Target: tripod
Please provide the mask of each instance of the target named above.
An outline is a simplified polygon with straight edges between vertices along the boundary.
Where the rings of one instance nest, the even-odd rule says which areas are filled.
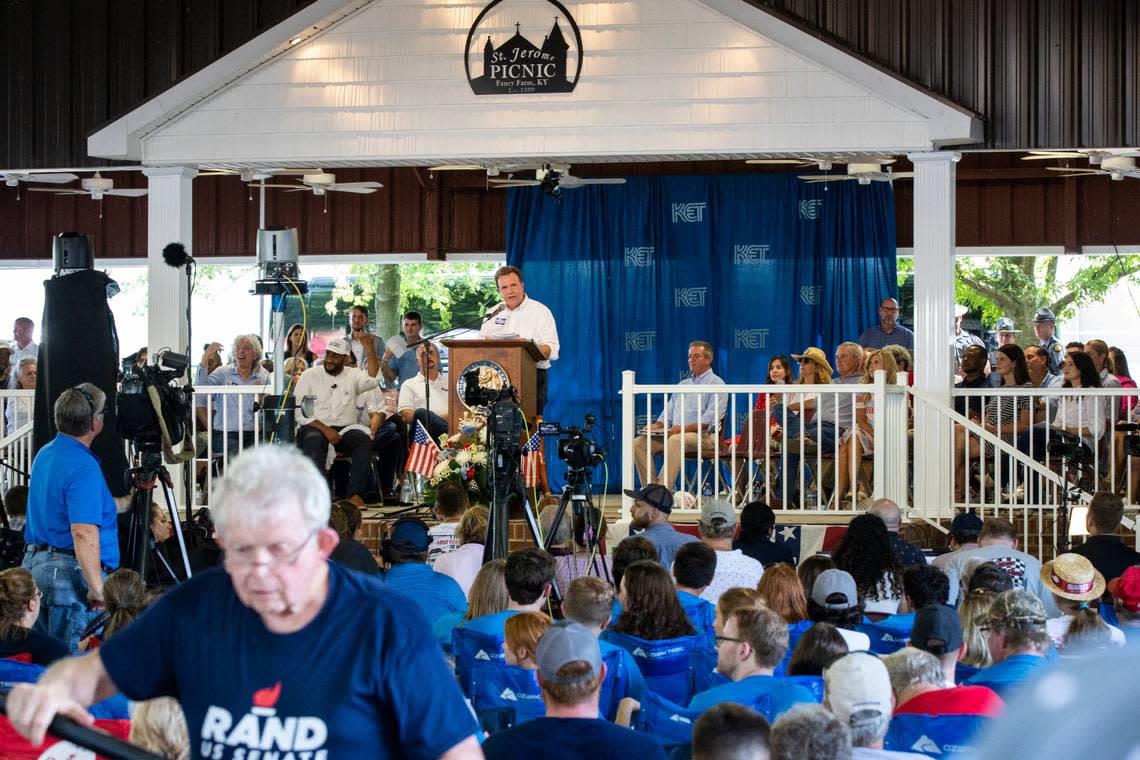
[[[600,513],[594,506],[592,499],[592,478],[590,468],[568,465],[566,473],[566,482],[563,487],[559,504],[546,538],[543,548],[549,551],[551,543],[559,528],[569,505],[572,513],[571,522],[573,535],[571,539],[574,543],[585,547],[587,557],[595,559],[599,551],[600,533]],[[599,565],[592,560],[586,574],[592,573],[612,584],[609,570],[604,560]],[[579,542],[575,526],[581,526],[581,539]]]
[[[140,464],[128,470],[125,475],[128,480],[128,487],[134,487],[128,512],[129,520],[126,566],[136,570],[145,582],[149,561],[156,560],[164,567],[173,582],[177,583],[191,576],[189,559],[172,494],[172,479],[162,460],[157,444],[144,443],[140,444]],[[180,579],[158,548],[150,531],[152,515],[151,508],[153,501],[152,493],[157,486],[161,487],[179,548],[185,572],[185,577]]]
[[[1083,450],[1078,450],[1072,453],[1061,454],[1061,473],[1063,482],[1060,502],[1058,506],[1058,520],[1062,526],[1062,530],[1058,537],[1055,549],[1057,555],[1068,552],[1071,545],[1070,534],[1071,504],[1075,505],[1082,490],[1081,484],[1083,480],[1083,466],[1089,464]]]

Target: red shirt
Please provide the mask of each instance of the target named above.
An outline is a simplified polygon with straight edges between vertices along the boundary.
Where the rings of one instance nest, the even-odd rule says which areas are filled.
[[[916,696],[897,707],[894,714],[953,715],[978,715],[994,718],[1000,717],[1004,710],[1005,703],[993,690],[983,686],[962,685],[956,687],[934,690]]]

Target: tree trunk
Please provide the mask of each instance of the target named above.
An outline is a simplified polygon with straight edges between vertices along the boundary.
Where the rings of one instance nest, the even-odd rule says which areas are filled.
[[[401,324],[400,273],[398,264],[384,264],[378,266],[377,289],[373,306],[374,320],[374,334],[378,335],[385,339],[401,333]]]

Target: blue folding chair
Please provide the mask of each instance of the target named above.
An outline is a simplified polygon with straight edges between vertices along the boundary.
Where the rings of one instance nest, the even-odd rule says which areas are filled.
[[[640,708],[631,723],[631,728],[649,735],[657,741],[668,754],[675,757],[679,748],[686,748],[691,745],[693,725],[699,717],[702,711],[683,707],[654,692],[648,692],[641,702]],[[762,695],[757,699],[745,705],[763,715],[771,722],[775,721],[772,699],[769,695]]]
[[[879,623],[859,623],[855,630],[865,633],[870,639],[870,651],[877,655],[884,655],[891,654],[904,647],[909,639],[910,631],[904,633],[890,626],[884,626]]]
[[[455,672],[461,688],[467,696],[471,697],[471,677],[473,666],[478,662],[505,664],[505,657],[502,646],[504,640],[502,636],[485,633],[462,627],[455,628],[452,634],[452,649],[455,659]]]
[[[692,696],[690,680],[690,653],[699,647],[699,637],[694,635],[651,641],[608,630],[601,635],[605,640],[628,651],[633,657],[650,690],[676,703],[687,703]]]
[[[0,659],[0,690],[9,691],[15,685],[19,683],[35,683],[45,670],[44,666],[14,660]],[[116,694],[92,706],[87,709],[97,720],[124,720],[129,719],[129,702],[123,694]]]
[[[822,676],[816,676],[806,675],[804,676],[785,676],[784,680],[804,687],[813,695],[818,703],[822,703],[824,695],[824,682]]]
[[[947,715],[935,716],[915,714],[902,714],[893,717],[884,741],[884,750],[912,752],[940,758],[950,755],[971,753],[977,738],[992,722],[991,718],[975,715]]]
[[[958,662],[955,667],[955,674],[954,678],[956,686],[961,684],[981,670],[981,668],[967,665],[961,662]]]
[[[545,715],[545,709],[535,672],[498,662],[476,662],[471,669],[471,704],[481,725],[490,735]]]
[[[606,669],[606,674],[601,686],[599,702],[599,711],[605,720],[612,721],[616,716],[618,707],[622,699],[630,695],[630,675],[626,667],[623,649],[615,649],[605,653],[602,658]]]
[[[1098,606],[1098,612],[1100,616],[1107,624],[1119,627],[1119,619],[1113,604],[1101,602]]]
[[[781,677],[786,675],[786,669],[795,648],[803,634],[813,625],[813,621],[809,620],[804,620],[796,623],[788,624],[789,644],[787,649],[781,661],[774,670],[773,675]]]
[[[729,679],[717,671],[717,659],[716,654],[702,649],[690,652],[690,678],[692,694],[698,694],[720,684],[727,683]]]
[[[714,624],[715,614],[715,606],[698,597],[696,600],[690,599],[682,599],[682,607],[701,640],[700,646],[712,652],[716,649]]]

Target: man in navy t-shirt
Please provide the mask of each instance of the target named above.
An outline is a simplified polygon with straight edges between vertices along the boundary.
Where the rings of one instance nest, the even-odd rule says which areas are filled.
[[[437,648],[429,645],[432,635],[420,611],[370,578],[346,570],[327,560],[338,539],[328,526],[328,486],[315,466],[292,448],[262,446],[246,451],[231,464],[213,499],[218,543],[225,549],[224,569],[210,569],[168,593],[143,615],[93,653],[56,664],[34,685],[18,685],[8,697],[8,715],[14,726],[37,745],[55,714],[64,714],[90,726],[92,719],[84,707],[119,690],[133,701],[173,695],[186,713],[192,757],[226,760],[257,755],[328,760],[342,757],[479,758],[474,720]]]
[[[593,633],[579,623],[563,622],[549,627],[539,640],[536,650],[537,676],[546,710],[546,717],[527,722],[490,737],[483,746],[487,760],[541,757],[551,760],[584,758],[630,760],[634,758],[664,759],[663,750],[652,738],[598,718],[600,691],[605,672],[597,639]]]

